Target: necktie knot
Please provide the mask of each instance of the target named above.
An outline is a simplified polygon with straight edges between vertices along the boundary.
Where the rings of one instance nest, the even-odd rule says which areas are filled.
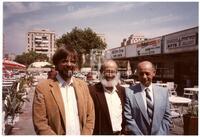
[[[150,89],[148,88],[145,89],[146,95],[146,97],[150,100],[152,100],[149,92],[150,92]]]
[[[148,92],[151,90],[149,88],[145,88],[145,91]]]

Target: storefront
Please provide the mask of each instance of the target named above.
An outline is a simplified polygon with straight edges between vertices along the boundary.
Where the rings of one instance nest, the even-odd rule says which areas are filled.
[[[121,62],[129,60],[132,72],[134,72],[138,63],[143,60],[148,60],[154,63],[157,69],[156,78],[155,76],[154,82],[158,81],[167,82],[174,82],[178,84],[177,91],[178,95],[183,95],[183,88],[188,87],[192,87],[198,84],[198,27],[193,28],[177,32],[159,37],[151,39],[138,43],[124,47],[119,48],[125,50],[120,50],[122,55],[117,55],[113,58],[112,52],[117,50],[117,48],[109,50],[109,53],[111,53],[111,58],[118,61],[118,63],[120,59]]]
[[[174,83],[178,84],[177,91],[178,95],[182,95],[183,93],[183,88],[188,87],[192,87],[196,85],[198,85],[198,51],[196,51],[192,52],[178,53],[176,54],[164,55],[148,56],[133,58],[130,59],[132,71],[134,71],[135,70],[138,63],[139,62],[143,60],[148,60],[154,63],[157,69],[156,77],[154,78],[154,82],[158,81],[167,82],[176,82]]]

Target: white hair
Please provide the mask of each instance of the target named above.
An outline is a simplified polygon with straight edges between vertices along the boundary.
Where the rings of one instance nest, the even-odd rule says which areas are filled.
[[[120,81],[119,78],[120,80],[120,75],[121,74],[117,73],[114,79],[109,81],[106,80],[103,73],[101,73],[100,76],[100,81],[103,86],[108,87],[114,87],[121,82]]]

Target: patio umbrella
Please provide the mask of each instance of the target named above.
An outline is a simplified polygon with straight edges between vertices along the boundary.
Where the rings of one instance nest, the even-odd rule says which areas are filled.
[[[18,63],[17,62],[4,59],[3,62],[3,64],[4,68],[11,69],[24,69],[27,67],[25,65]]]
[[[48,62],[43,61],[41,62],[34,62],[31,64],[30,64],[28,68],[42,68],[46,66],[53,66]]]

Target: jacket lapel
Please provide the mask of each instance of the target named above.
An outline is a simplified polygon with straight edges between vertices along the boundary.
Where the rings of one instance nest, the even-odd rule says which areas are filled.
[[[86,114],[84,107],[85,103],[84,105],[83,99],[84,101],[83,97],[84,99],[83,94],[84,87],[83,89],[82,84],[80,84],[80,82],[75,79],[77,78],[73,78],[73,86],[74,88],[77,101],[77,107],[78,107],[79,121],[81,126],[84,122],[84,118],[83,120],[84,116],[85,112]],[[82,128],[82,126],[79,127]]]
[[[139,84],[138,84],[135,91],[135,97],[138,105],[144,117],[148,123],[149,124],[150,124],[149,121],[147,111],[146,111],[144,102],[142,96],[142,90]]]
[[[105,114],[106,119],[107,117],[108,122],[112,128],[111,121],[109,111],[107,103],[104,92],[103,86],[100,84],[98,84],[97,93],[96,91],[97,95],[96,93],[98,99],[100,103],[100,106],[102,106],[102,112],[104,116]]]
[[[154,84],[152,88],[153,88],[154,105],[154,112],[153,116],[152,131],[150,132],[154,133],[156,129],[153,127],[158,127],[156,126],[157,124],[158,122],[159,124],[160,115],[159,114],[161,113],[159,113],[162,103],[162,98],[159,96],[163,93],[158,93],[159,91],[155,85]]]
[[[125,95],[125,90],[122,86],[121,88],[119,84],[115,87],[117,88],[117,93],[120,99],[122,104],[122,108],[124,109],[124,105]]]
[[[51,92],[56,102],[61,113],[62,118],[64,122],[64,126],[66,124],[65,121],[65,113],[64,104],[61,93],[58,82],[56,79],[54,82],[53,80],[50,84],[51,88]]]

